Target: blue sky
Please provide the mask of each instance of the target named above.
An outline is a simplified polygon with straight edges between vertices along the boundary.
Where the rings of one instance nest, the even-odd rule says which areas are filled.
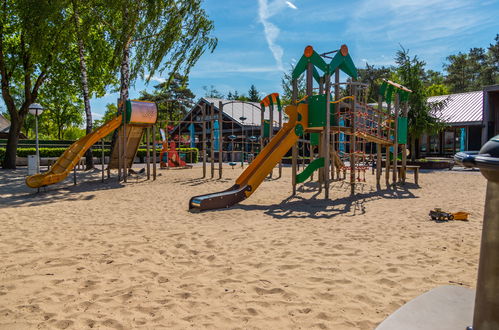
[[[327,0],[206,0],[203,5],[215,25],[214,35],[220,40],[214,53],[205,53],[193,69],[190,76],[190,87],[199,98],[204,95],[203,86],[214,86],[223,93],[236,90],[246,94],[252,83],[264,94],[281,91],[282,71],[288,69],[301,55],[305,46],[311,45],[319,52],[338,49],[341,44],[347,44],[357,67],[364,67],[366,62],[376,65],[391,65],[400,44],[427,62],[427,68],[441,71],[446,56],[460,52],[466,52],[473,47],[487,47],[499,31],[499,1],[487,0],[349,0],[345,1]],[[108,94],[104,98],[92,100],[93,111],[96,115],[104,113],[105,104],[116,102],[117,94]],[[154,84],[162,80],[162,76],[154,76],[148,87],[141,81],[137,81],[130,95],[136,98],[143,89],[151,90]]]

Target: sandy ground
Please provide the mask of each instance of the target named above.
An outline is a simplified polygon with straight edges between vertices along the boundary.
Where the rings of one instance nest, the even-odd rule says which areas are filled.
[[[186,212],[189,196],[228,188],[241,169],[226,169],[223,180],[200,179],[201,168],[185,170],[162,170],[156,182],[147,182],[142,178],[132,179],[126,184],[118,184],[115,179],[100,184],[98,172],[82,174],[81,184],[73,186],[70,180],[38,194],[25,187],[22,180],[25,170],[0,171],[0,329],[170,328],[255,329],[372,329],[388,315],[409,300],[436,286],[450,284],[471,287],[475,285],[486,180],[477,172],[455,171],[426,172],[420,175],[420,188],[413,184],[377,191],[369,174],[367,184],[359,185],[357,199],[348,198],[349,186],[338,181],[331,186],[331,200],[326,201],[316,192],[314,183],[304,184],[295,198],[290,198],[290,169],[284,169],[284,178],[264,182],[251,198],[230,209],[194,214]],[[428,211],[435,206],[454,211],[464,210],[472,213],[471,222],[429,222]]]

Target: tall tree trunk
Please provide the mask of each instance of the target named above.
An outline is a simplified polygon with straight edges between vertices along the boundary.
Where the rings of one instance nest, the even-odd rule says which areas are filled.
[[[3,168],[8,169],[16,169],[16,156],[21,126],[18,115],[11,119],[11,125],[9,130],[7,143],[5,157],[3,161]]]
[[[78,46],[80,67],[82,91],[86,116],[86,134],[91,134],[93,127],[93,123],[90,102],[89,97],[89,93],[87,71],[87,67],[84,55],[85,55],[85,49],[83,40],[81,34],[79,20],[79,13],[77,4],[75,0],[72,1],[74,13],[75,28],[76,32]],[[93,158],[92,153],[92,148],[89,148],[85,154],[86,158],[86,170],[94,168]]]
[[[124,114],[126,106],[126,101],[129,96],[130,74],[130,51],[131,39],[129,38],[125,44],[123,48],[121,65],[120,72],[120,102],[118,105],[118,114]],[[112,137],[111,146],[112,151],[117,141],[118,135],[118,130],[115,130]]]
[[[411,161],[414,162],[416,158],[416,139],[412,134],[411,137],[411,152]]]

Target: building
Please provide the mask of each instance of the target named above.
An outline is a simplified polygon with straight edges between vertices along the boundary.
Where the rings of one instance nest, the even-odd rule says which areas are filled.
[[[445,105],[438,115],[448,124],[448,127],[436,135],[424,135],[419,138],[419,148],[420,156],[425,157],[452,157],[456,152],[468,150],[479,150],[484,143],[494,136],[499,134],[499,85],[493,86],[485,87],[482,91],[478,91],[430,97],[427,101],[432,102],[446,101]]]
[[[223,151],[225,151],[224,161],[239,161],[241,156],[241,149],[250,154],[259,152],[260,148],[261,124],[261,107],[259,103],[253,102],[245,102],[213,98],[201,98],[174,129],[171,135],[190,136],[190,131],[189,127],[192,122],[194,130],[195,139],[194,143],[196,148],[203,150],[203,128],[202,121],[204,108],[211,109],[210,105],[213,104],[213,113],[209,109],[205,116],[206,150],[209,155],[211,150],[212,132],[218,129],[218,123],[214,124],[219,120],[220,105],[223,104],[222,120],[223,122],[221,131],[223,143]],[[277,133],[279,129],[279,113],[276,107],[273,112],[273,134]],[[268,133],[269,127],[270,111],[267,108],[263,116],[266,123],[266,130]],[[218,150],[218,141],[214,141],[215,150]],[[282,113],[283,124],[287,120],[284,113]]]

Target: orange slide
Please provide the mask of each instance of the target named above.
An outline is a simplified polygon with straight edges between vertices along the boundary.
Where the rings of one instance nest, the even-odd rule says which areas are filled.
[[[57,183],[65,179],[80,159],[90,147],[119,127],[122,123],[122,117],[121,115],[107,122],[102,126],[91,133],[83,137],[74,143],[61,155],[57,161],[48,172],[33,175],[26,178],[26,184],[32,188],[37,188]]]

